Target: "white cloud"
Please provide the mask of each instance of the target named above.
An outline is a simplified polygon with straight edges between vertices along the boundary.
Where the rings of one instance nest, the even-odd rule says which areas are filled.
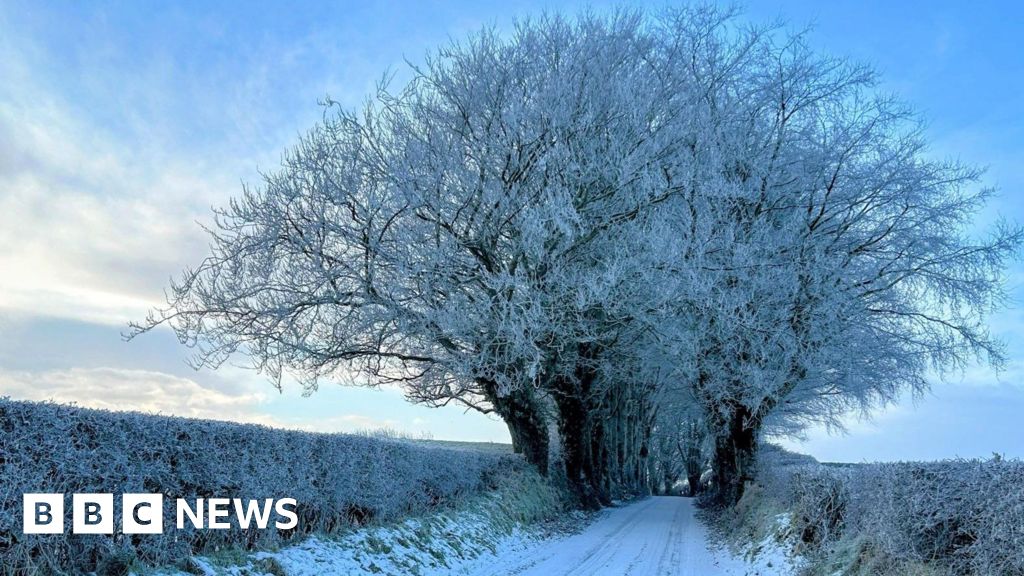
[[[51,107],[24,108],[0,101],[0,136],[7,161],[0,163],[0,258],[0,307],[44,315],[114,323],[140,318],[147,309],[160,302],[161,291],[169,276],[178,272],[188,262],[196,262],[205,247],[205,238],[194,220],[205,218],[213,198],[236,188],[225,184],[232,178],[175,160],[157,167],[156,159],[134,150],[128,143],[109,140]]]
[[[41,39],[16,28],[0,39],[0,77],[10,81],[0,83],[0,254],[0,309],[119,325],[142,318],[149,309],[160,304],[169,277],[200,261],[208,240],[195,221],[210,222],[210,206],[220,206],[241,190],[240,181],[258,180],[257,166],[273,166],[296,132],[320,114],[314,100],[323,94],[312,78],[291,78],[284,74],[297,71],[287,50],[235,62],[210,62],[208,70],[188,71],[183,62],[171,62],[147,52],[128,56],[125,45],[110,44],[99,34],[70,61]],[[289,86],[288,95],[302,92],[303,110],[282,105],[280,86]],[[122,66],[110,66],[108,55],[123,57]],[[77,74],[59,74],[60,65],[70,65]]]
[[[73,368],[66,370],[0,373],[0,394],[10,396],[14,399],[40,401],[52,400],[62,403],[74,403],[85,407],[124,411],[131,410],[168,415],[272,424],[273,419],[260,410],[260,405],[266,402],[266,395],[259,393],[247,393],[229,394],[204,387],[192,380],[158,372],[109,368]]]
[[[280,414],[274,401],[276,395],[254,390],[243,385],[230,390],[202,385],[193,380],[159,372],[104,367],[100,368],[75,368],[60,370],[0,372],[0,397],[8,396],[15,400],[52,401],[85,407],[118,411],[135,411],[165,415],[261,424],[275,427],[318,432],[359,432],[386,429],[409,433],[419,432],[394,419],[381,419],[359,414],[340,414],[314,418],[293,414]]]

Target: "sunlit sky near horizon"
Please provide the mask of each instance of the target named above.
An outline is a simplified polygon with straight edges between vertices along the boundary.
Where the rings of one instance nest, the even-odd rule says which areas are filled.
[[[126,324],[160,302],[168,278],[205,255],[205,237],[197,222],[210,222],[210,211],[276,165],[282,152],[323,115],[317,102],[327,95],[346,106],[358,106],[388,68],[399,70],[441,44],[490,24],[507,31],[514,18],[552,9],[571,14],[587,6],[599,12],[623,3],[534,1],[390,2],[53,2],[0,0],[0,396],[260,423],[324,431],[348,431],[383,427],[443,439],[509,441],[501,421],[453,408],[432,409],[407,403],[399,390],[347,388],[326,383],[309,398],[290,385],[280,395],[263,376],[235,367],[195,372],[184,363],[189,354],[166,329],[125,343],[120,336]],[[1024,58],[1018,44],[1024,35],[1024,6],[1014,2],[913,2],[795,0],[747,3],[744,18],[758,23],[780,17],[799,29],[811,23],[810,42],[821,50],[874,64],[882,75],[882,89],[898,94],[925,115],[933,154],[987,166],[985,184],[998,186],[1000,195],[979,219],[982,226],[1002,216],[1024,222]],[[989,456],[993,452],[1024,458],[1024,264],[1010,268],[1011,308],[992,318],[992,329],[1006,341],[1010,363],[1001,375],[981,366],[949,375],[924,398],[908,400],[865,421],[851,415],[846,436],[811,430],[806,440],[787,444],[824,460],[849,461]]]

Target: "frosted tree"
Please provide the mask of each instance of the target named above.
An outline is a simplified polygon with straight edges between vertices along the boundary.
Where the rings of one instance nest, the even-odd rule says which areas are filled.
[[[652,462],[650,480],[654,492],[671,494],[677,484],[682,480],[686,481],[688,495],[695,496],[701,492],[702,487],[701,478],[707,467],[710,435],[703,420],[699,405],[693,401],[682,404],[663,400],[657,406],[657,415],[652,433],[651,444],[655,453]]]
[[[597,410],[615,411],[615,402],[630,402],[642,386],[612,381],[601,371],[615,362],[617,346],[666,295],[663,285],[641,282],[669,243],[650,219],[684,187],[675,177],[686,89],[661,76],[662,48],[639,14],[625,13],[608,18],[584,17],[574,23],[555,17],[521,23],[507,40],[488,30],[437,52],[396,92],[384,85],[363,112],[333,111],[286,156],[282,167],[217,214],[211,255],[172,286],[167,308],[156,311],[138,330],[168,323],[185,343],[197,348],[196,364],[215,367],[238,350],[278,381],[286,371],[299,377],[311,392],[324,377],[362,385],[401,384],[411,400],[436,405],[454,402],[503,417],[519,450],[543,470],[547,465],[547,423],[553,416],[561,432],[566,476],[585,501],[607,500],[607,451]],[[616,442],[629,442],[630,450],[643,449],[643,418],[628,413],[629,429],[615,431]]]
[[[750,479],[757,439],[765,430],[787,433],[813,422],[838,425],[838,416],[852,409],[865,411],[896,399],[902,390],[926,390],[929,374],[980,360],[999,366],[1003,359],[999,343],[989,335],[984,318],[1004,300],[1003,269],[1021,243],[1021,229],[1003,223],[979,238],[972,220],[992,192],[979,186],[977,169],[930,157],[916,116],[893,98],[876,95],[874,74],[865,67],[814,54],[799,36],[739,29],[724,19],[711,30],[699,27],[685,34],[708,99],[709,125],[698,148],[711,164],[696,185],[704,199],[694,217],[708,221],[705,249],[694,262],[701,274],[681,292],[681,321],[696,328],[701,343],[689,383],[715,436],[714,464],[721,502],[735,502]]]
[[[811,422],[835,423],[839,414],[890,402],[903,390],[926,389],[928,371],[963,365],[980,356],[998,365],[1001,351],[985,330],[984,315],[1002,301],[1002,265],[1020,243],[1020,230],[1004,225],[980,241],[970,235],[972,219],[987,197],[972,168],[930,159],[913,116],[895,100],[874,95],[874,75],[866,68],[813,54],[798,36],[738,25],[734,12],[705,7],[667,11],[655,19],[636,12],[521,21],[507,36],[486,30],[431,54],[400,88],[385,82],[360,112],[330,107],[325,116],[286,156],[282,166],[217,213],[210,256],[172,285],[167,304],[136,330],[169,324],[183,342],[196,348],[199,366],[216,366],[238,351],[278,382],[288,372],[313,391],[324,378],[359,385],[399,385],[412,401],[435,405],[454,403],[502,417],[518,450],[545,472],[549,462],[548,426],[557,426],[563,458],[559,468],[583,504],[593,506],[649,485],[651,433],[676,412],[708,431],[720,500],[735,501],[751,476],[756,440],[766,431],[794,431]]]

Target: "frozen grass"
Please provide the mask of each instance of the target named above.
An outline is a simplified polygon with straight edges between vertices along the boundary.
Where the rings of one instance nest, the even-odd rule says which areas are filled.
[[[722,557],[730,556],[741,563],[733,562],[728,574],[767,576],[789,576],[797,574],[806,563],[800,555],[799,539],[794,532],[791,514],[784,510],[782,502],[766,497],[761,486],[751,485],[745,492],[743,497],[736,507],[728,511],[706,512],[701,516],[711,526],[714,539],[720,544]]]
[[[758,546],[767,539],[783,544],[788,551],[803,558],[802,573],[812,576],[870,576],[893,575],[936,576],[1021,576],[1024,567],[1024,462],[996,458],[990,461],[962,460],[833,466],[816,464],[787,464],[769,460],[759,463],[759,485],[751,486],[738,506],[714,519],[733,545],[756,555]]]
[[[252,576],[271,574],[276,576],[361,575],[429,576],[464,572],[516,549],[526,547],[545,537],[565,509],[565,501],[561,493],[531,470],[522,469],[501,477],[495,491],[470,498],[450,508],[396,522],[376,524],[333,535],[318,534],[276,550],[244,554],[217,554],[193,559],[191,573],[210,575]],[[186,574],[179,571],[171,573],[180,576]]]

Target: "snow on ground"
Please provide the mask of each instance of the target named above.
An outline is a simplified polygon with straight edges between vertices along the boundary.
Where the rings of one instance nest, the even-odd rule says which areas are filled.
[[[580,532],[573,534],[543,534],[539,529],[519,528],[498,532],[485,515],[471,513],[441,514],[388,527],[366,528],[335,539],[311,538],[278,551],[251,554],[243,567],[213,569],[207,561],[202,563],[203,571],[212,574],[250,575],[267,574],[294,576],[384,574],[426,576],[454,575],[467,576],[597,576],[787,576],[796,572],[782,545],[772,538],[746,547],[743,556],[736,556],[723,546],[712,543],[705,527],[696,517],[692,498],[654,497],[634,503],[604,510]],[[586,523],[586,516],[577,516],[576,523]]]
[[[474,499],[457,509],[450,509],[384,526],[368,526],[342,534],[310,537],[278,550],[250,553],[228,551],[191,559],[189,572],[163,571],[159,574],[182,576],[191,573],[207,576],[274,576],[359,575],[428,576],[463,573],[477,559],[503,557],[550,537],[553,529],[559,535],[568,531],[571,523],[584,524],[588,516],[578,512],[565,515],[538,512],[537,507],[552,509],[557,505],[553,490],[547,495],[522,479],[511,483],[520,490],[514,493],[507,487],[486,497]],[[535,518],[523,524],[523,519]]]
[[[759,555],[759,562],[752,564],[734,556],[726,548],[713,545],[709,540],[706,528],[696,517],[692,499],[671,497],[653,497],[631,505],[607,510],[581,533],[544,542],[475,567],[465,572],[471,576],[495,576],[513,574],[520,576],[585,576],[589,575],[674,576],[779,576],[792,574],[785,562]]]
[[[494,576],[512,574],[523,576],[560,576],[601,574],[616,575],[682,575],[711,576],[725,573],[718,559],[708,548],[704,526],[695,518],[691,498],[653,497],[637,503],[604,511],[601,517],[579,534],[549,541],[516,554],[502,557],[500,561],[469,572],[473,576]]]
[[[719,543],[711,544],[711,549],[728,564],[727,576],[787,576],[797,574],[802,562],[801,558],[794,556],[792,550],[791,518],[789,514],[780,514],[774,517],[774,529],[758,542],[751,542],[741,548],[738,555],[731,552],[726,545]]]

